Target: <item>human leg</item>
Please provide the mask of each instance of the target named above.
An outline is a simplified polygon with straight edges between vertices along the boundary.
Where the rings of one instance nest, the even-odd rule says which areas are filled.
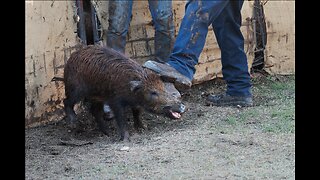
[[[176,79],[175,84],[180,84],[181,86],[190,87],[191,85],[191,81],[195,72],[195,66],[198,62],[198,59],[203,49],[205,43],[208,30],[208,27],[213,21],[221,12],[226,5],[228,1],[189,1],[186,5],[186,11],[181,24],[178,35],[175,42],[173,50],[166,64],[162,64],[151,61],[147,61],[144,66],[158,73],[162,76]]]
[[[206,41],[206,37],[208,32],[208,28],[211,24],[219,15],[229,1],[189,1],[186,5],[186,11],[180,26],[179,33],[176,39],[174,46],[173,51],[169,59],[168,64],[175,68],[182,74],[192,80],[195,73],[195,66],[198,62],[199,57],[202,51]]]
[[[132,9],[133,1],[126,1],[110,0],[108,6],[109,18],[108,20],[109,24],[106,37],[107,45],[109,47],[113,49],[122,53],[125,53],[126,39],[127,34],[129,27],[132,14]],[[107,103],[104,103],[104,107],[105,117],[107,120],[111,119],[115,116]]]
[[[172,5],[172,1],[153,0],[149,0],[149,7],[152,17],[154,23],[155,31],[155,46],[155,60],[159,62],[166,62],[171,52],[173,46],[174,40],[174,30],[175,32],[173,20]]]
[[[227,84],[227,90],[225,94],[221,95],[213,96],[209,96],[207,100],[208,103],[212,103],[215,105],[252,105],[252,100],[251,87],[250,76],[248,68],[247,58],[244,49],[244,39],[242,33],[240,29],[241,25],[241,9],[244,1],[230,1],[220,14],[215,20],[212,24],[221,52],[222,71],[223,77]]]
[[[132,7],[133,1],[122,1],[110,0],[109,3],[109,18],[108,20],[109,24],[107,32],[107,46],[116,50],[120,52],[125,53],[126,37],[128,30],[131,18],[132,12]]]
[[[239,1],[230,1],[226,7],[222,12],[218,18],[212,23],[214,30],[219,46],[221,50],[221,57],[223,78],[226,80],[228,88],[227,89],[227,94],[235,96],[251,96],[250,86],[251,87],[249,70],[248,69],[247,57],[244,51],[244,39],[242,33],[240,29],[241,25],[241,9],[243,2]]]

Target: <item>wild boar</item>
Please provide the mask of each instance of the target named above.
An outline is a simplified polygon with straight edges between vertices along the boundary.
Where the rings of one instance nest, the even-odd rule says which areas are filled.
[[[64,68],[64,75],[63,80],[65,84],[65,93],[64,106],[66,115],[71,125],[76,123],[76,115],[74,109],[74,105],[78,102],[87,99],[92,103],[90,111],[93,115],[100,129],[103,133],[108,134],[108,128],[103,118],[103,106],[106,102],[113,111],[120,136],[120,140],[124,140],[129,141],[129,134],[127,128],[127,119],[124,112],[126,108],[132,108],[133,118],[135,128],[144,128],[140,118],[141,110],[143,109],[149,112],[166,116],[173,119],[178,119],[185,110],[185,106],[180,102],[181,95],[171,83],[164,83],[158,75],[151,71],[142,67],[139,63],[112,49],[96,45],[89,45],[71,54]]]

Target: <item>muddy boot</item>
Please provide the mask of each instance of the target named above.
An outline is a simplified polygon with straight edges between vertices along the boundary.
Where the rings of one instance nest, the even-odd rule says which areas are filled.
[[[103,107],[104,113],[103,118],[104,116],[104,120],[109,121],[113,119],[114,118],[114,114],[109,105],[105,103]]]
[[[191,80],[177,71],[177,70],[166,63],[160,63],[155,61],[149,60],[150,61],[146,61],[142,66],[152,70],[160,75],[164,81],[170,82],[174,83],[175,87],[180,91],[184,91],[190,89],[190,88],[192,84]]]
[[[223,106],[242,106],[240,107],[248,106],[252,106],[253,104],[252,97],[250,96],[247,97],[243,96],[232,96],[225,93],[217,95],[209,95],[206,100],[206,105]]]

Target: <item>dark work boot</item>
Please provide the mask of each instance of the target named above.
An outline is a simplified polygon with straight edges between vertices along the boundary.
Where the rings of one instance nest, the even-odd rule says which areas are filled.
[[[164,81],[172,82],[179,91],[183,91],[189,89],[191,89],[190,88],[192,84],[191,80],[187,78],[187,77],[183,75],[174,68],[169,65],[170,64],[164,63],[160,63],[155,61],[149,60],[150,61],[146,61],[142,66],[152,70],[160,75]]]
[[[239,106],[243,107],[247,106],[251,106],[253,105],[253,101],[251,96],[246,96],[248,97],[242,96],[232,96],[225,93],[217,95],[209,95],[206,100],[206,105],[223,106]]]
[[[114,118],[114,114],[109,105],[105,103],[103,107],[104,113],[104,119],[108,121],[113,119]]]

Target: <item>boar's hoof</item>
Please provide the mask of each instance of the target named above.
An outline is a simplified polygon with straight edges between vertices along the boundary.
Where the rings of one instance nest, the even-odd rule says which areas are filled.
[[[138,130],[140,132],[142,130],[146,130],[147,129],[147,125],[146,125],[142,123],[136,123],[138,124],[134,124],[134,126],[137,132]]]
[[[109,132],[105,129],[100,129],[104,135],[105,135],[109,136]]]
[[[77,127],[78,126],[76,122],[68,122],[67,125],[68,128],[72,130],[75,130]]]
[[[125,131],[123,135],[121,135],[120,140],[121,141],[126,142],[130,142],[131,141],[129,135],[129,134],[126,130],[126,133]]]

